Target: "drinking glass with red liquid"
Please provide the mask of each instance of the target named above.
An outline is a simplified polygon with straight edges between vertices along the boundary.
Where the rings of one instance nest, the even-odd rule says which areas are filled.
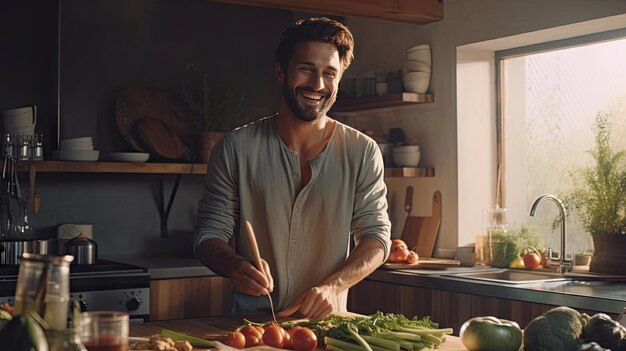
[[[82,332],[81,339],[88,351],[125,351],[128,346],[129,322],[129,318],[128,314],[120,311],[90,311],[82,313]]]

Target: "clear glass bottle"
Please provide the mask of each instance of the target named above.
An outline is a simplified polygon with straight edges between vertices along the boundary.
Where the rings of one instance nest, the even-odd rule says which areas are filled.
[[[32,311],[36,312],[48,323],[49,331],[65,332],[68,316],[69,290],[69,265],[74,256],[48,256],[24,253],[21,259],[15,295],[15,314],[19,315]]]
[[[64,331],[58,331],[46,332],[47,337],[49,345],[49,351],[87,351],[86,347],[85,347],[80,338],[80,334],[79,329],[70,326]]]

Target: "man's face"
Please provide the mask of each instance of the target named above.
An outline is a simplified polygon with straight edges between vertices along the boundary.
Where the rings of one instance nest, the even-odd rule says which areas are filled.
[[[313,121],[326,115],[335,101],[343,69],[336,47],[328,43],[313,41],[298,43],[289,62],[287,72],[283,72],[279,65],[277,69],[277,77],[282,85],[283,97],[296,118],[308,122]]]

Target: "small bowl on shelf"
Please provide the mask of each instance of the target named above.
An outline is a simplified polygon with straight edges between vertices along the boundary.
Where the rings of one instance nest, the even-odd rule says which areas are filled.
[[[417,167],[419,163],[421,154],[419,150],[415,151],[396,151],[396,147],[392,151],[392,155],[393,161],[395,166],[402,167]]]

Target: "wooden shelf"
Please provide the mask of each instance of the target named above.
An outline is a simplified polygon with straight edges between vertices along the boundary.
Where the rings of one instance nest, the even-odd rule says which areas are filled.
[[[19,171],[28,171],[33,165],[37,172],[57,172],[80,173],[141,173],[164,174],[206,174],[207,168],[207,164],[193,163],[136,163],[114,162],[90,162],[68,161],[19,161],[18,168]]]
[[[434,102],[434,94],[422,94],[407,92],[379,96],[375,96],[342,100],[338,99],[330,112],[344,112],[364,110],[380,108],[391,107],[414,104],[430,103]]]
[[[420,24],[425,24],[441,20],[443,19],[443,2],[440,0],[387,0],[383,1],[343,0],[339,1],[333,0],[219,0],[217,1],[249,5],[267,7],[317,13],[380,19],[385,20],[404,22]]]
[[[204,175],[207,171],[207,165],[200,163],[136,163],[114,162],[90,162],[68,161],[21,161],[18,165],[18,171],[29,171],[33,165],[37,172],[68,173],[107,173],[172,174],[191,174]],[[434,177],[435,173],[435,168],[398,167],[394,168],[385,168],[385,177]]]
[[[385,177],[434,177],[435,175],[435,168],[427,168],[405,167],[398,167],[396,168],[385,168]]]

